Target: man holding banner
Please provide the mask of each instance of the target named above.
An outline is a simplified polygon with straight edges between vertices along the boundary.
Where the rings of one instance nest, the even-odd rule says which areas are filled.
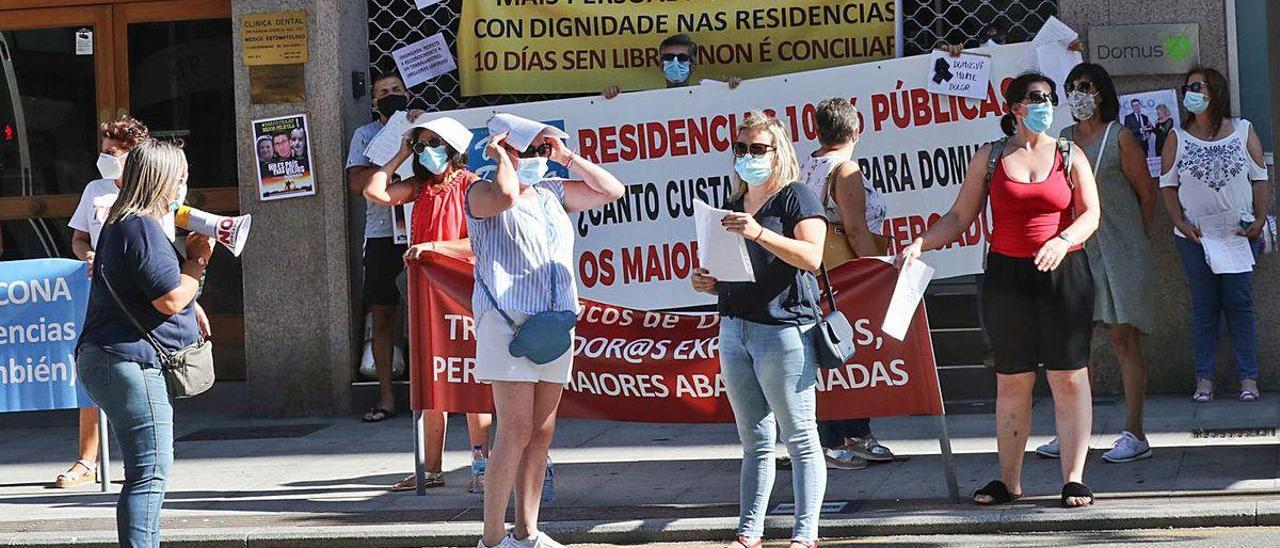
[[[661,67],[665,80],[667,88],[680,87],[691,85],[691,77],[697,66],[698,48],[692,37],[686,34],[678,34],[665,38],[659,46],[659,57],[662,63]],[[612,99],[621,93],[622,89],[620,85],[614,84],[603,90],[602,95],[605,99]],[[728,79],[726,83],[730,89],[736,89],[742,80],[735,76]],[[712,80],[704,80],[700,83],[712,83]]]

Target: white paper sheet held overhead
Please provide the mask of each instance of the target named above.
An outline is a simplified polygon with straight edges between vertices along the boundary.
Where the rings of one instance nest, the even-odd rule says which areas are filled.
[[[755,282],[755,276],[746,247],[746,240],[737,234],[725,230],[721,224],[722,218],[731,211],[714,208],[700,200],[694,200],[694,217],[696,228],[699,261],[702,268],[707,269],[711,277],[723,282]]]
[[[920,260],[916,259],[904,266],[899,272],[894,291],[881,328],[882,332],[899,341],[904,339],[909,326],[935,270],[934,268]]]
[[[1027,50],[1019,60],[1019,64],[1033,68],[1036,61],[1036,49],[1046,45],[1058,44],[1064,48],[1079,37],[1078,33],[1054,16],[1050,16],[1031,41],[1031,48]]]
[[[383,166],[390,162],[400,150],[403,134],[412,127],[404,111],[398,111],[390,117],[384,127],[370,142],[364,152],[366,157],[376,166]],[[396,172],[403,180],[413,176],[412,165],[412,159],[404,161]]]
[[[1039,71],[1054,81],[1059,91],[1060,97],[1065,98],[1065,84],[1070,71],[1077,65],[1083,62],[1083,58],[1079,52],[1069,50],[1062,44],[1047,44],[1036,48],[1035,52]]]
[[[1078,39],[1078,33],[1052,15],[1041,28],[1031,42],[1032,47],[1026,50],[1017,63],[1027,70],[1035,70],[1053,79],[1058,87],[1060,99],[1065,97],[1064,87],[1065,79],[1071,68],[1083,61],[1079,53],[1067,49],[1070,43]]]
[[[1239,213],[1232,211],[1201,217],[1194,222],[1201,232],[1201,243],[1205,252],[1206,260],[1214,274],[1229,274],[1251,272],[1255,263],[1250,244],[1247,238],[1238,234],[1240,217]]]
[[[930,70],[926,87],[931,93],[985,99],[990,82],[991,64],[991,56],[967,52],[955,57],[938,49],[931,53]]]

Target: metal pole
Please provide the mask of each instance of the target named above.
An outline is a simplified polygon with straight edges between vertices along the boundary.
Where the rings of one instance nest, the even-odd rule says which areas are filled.
[[[107,416],[100,406],[98,409],[98,425],[100,445],[99,449],[98,470],[98,476],[100,484],[100,491],[105,493],[109,491],[110,481],[110,446],[108,422]]]
[[[415,464],[414,471],[416,483],[416,494],[419,496],[425,496],[425,461],[426,455],[425,438],[423,434],[424,422],[424,412],[421,410],[413,410],[413,422],[415,446]]]
[[[904,55],[904,33],[902,0],[895,0],[895,58],[902,58]]]
[[[938,433],[945,478],[947,485],[949,496],[953,503],[957,503],[961,502],[956,474],[955,471],[951,443],[945,414],[941,414],[937,416]]]

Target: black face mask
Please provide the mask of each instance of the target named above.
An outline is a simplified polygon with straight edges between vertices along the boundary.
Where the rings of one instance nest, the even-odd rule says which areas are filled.
[[[408,96],[392,94],[383,97],[376,102],[376,107],[377,111],[381,116],[389,118],[398,111],[406,110],[408,106]]]

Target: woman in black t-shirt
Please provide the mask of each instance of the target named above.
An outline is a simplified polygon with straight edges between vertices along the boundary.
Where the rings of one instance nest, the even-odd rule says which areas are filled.
[[[817,282],[811,272],[820,267],[826,230],[825,216],[818,198],[802,184],[792,184],[800,175],[795,153],[782,123],[754,110],[745,116],[734,141],[735,170],[742,185],[727,207],[733,211],[721,220],[725,229],[745,237],[756,282],[719,282],[701,268],[692,279],[695,290],[718,295],[718,308],[722,318],[719,342],[721,371],[743,446],[740,522],[734,548],[755,548],[762,544],[764,521],[774,477],[774,444],[779,428],[792,460],[793,483],[796,487],[796,518],[791,548],[815,546],[818,536],[817,525],[826,483],[826,469],[816,427],[816,361],[811,330],[822,314],[816,304]]]

